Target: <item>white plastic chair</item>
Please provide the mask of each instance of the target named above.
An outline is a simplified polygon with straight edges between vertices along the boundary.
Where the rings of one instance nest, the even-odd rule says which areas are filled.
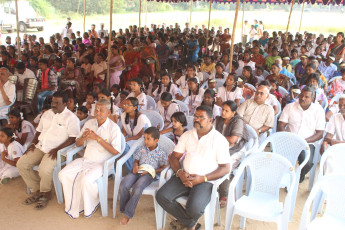
[[[162,131],[164,127],[164,121],[162,117],[159,112],[151,110],[145,110],[141,112],[146,115],[150,121],[151,122],[151,126],[158,127],[159,125],[159,130]]]
[[[133,144],[129,151],[122,158],[117,161],[116,166],[115,182],[114,186],[113,203],[113,218],[117,217],[116,216],[116,209],[119,192],[120,183],[123,177],[122,169],[125,162],[136,152],[138,148],[144,145],[144,140],[145,139],[141,138]],[[156,193],[159,188],[166,182],[165,175],[168,171],[168,167],[162,171],[159,180],[154,181],[147,187],[143,190],[143,195],[149,195],[153,196],[155,212],[156,220],[156,225],[157,229],[161,229],[161,226],[163,226],[163,217],[164,215],[163,208],[159,206],[155,198]],[[170,154],[174,149],[175,145],[168,137],[164,136],[160,136],[159,143],[158,141],[159,146],[166,154]]]
[[[309,177],[309,182],[308,189],[310,192],[312,188],[314,183],[316,172],[316,168],[319,161],[321,157],[320,151],[322,143],[323,143],[323,138],[313,143],[309,143],[314,146],[315,150],[314,149],[313,165],[311,169],[310,168]],[[325,133],[324,134],[325,136]]]
[[[345,188],[345,174],[331,174],[324,177],[317,183],[316,183],[308,197],[308,198],[304,206],[300,223],[299,230],[304,230],[333,229],[345,229],[345,198],[344,194]],[[313,202],[320,203],[320,198],[322,193],[327,194],[327,202],[325,210],[322,217],[315,218],[316,214],[314,209],[309,219],[309,211],[310,207]]]
[[[54,168],[53,175],[53,182],[56,194],[58,204],[62,204],[63,202],[62,187],[61,183],[58,178],[58,174],[61,170],[62,166],[66,165],[66,161],[62,162],[61,157],[61,155],[65,155],[67,151],[76,146],[73,144],[71,145],[59,150],[57,153],[57,164]],[[27,194],[30,194],[31,192],[29,188],[27,188]],[[37,171],[38,170],[38,166],[35,166],[33,169]]]
[[[187,130],[190,130],[194,128],[194,117],[192,116],[186,116],[187,124]]]
[[[336,101],[337,104],[339,101],[339,99],[342,94],[338,94],[334,96],[329,103],[329,107],[333,105]]]
[[[174,103],[175,101],[178,105],[181,112],[183,112],[187,117],[189,114],[189,110],[187,104],[179,100],[174,100]]]
[[[157,110],[157,105],[155,101],[151,96],[147,95],[146,94],[147,106],[147,110],[155,110],[153,111]]]
[[[253,85],[249,83],[247,83],[243,84],[247,86],[255,92],[256,90],[255,86],[253,86]]]
[[[338,144],[328,147],[326,151],[323,154],[321,158],[317,180],[317,182],[321,181],[323,177],[327,174],[340,173],[345,174],[345,155],[344,153],[345,145],[343,142],[342,144]],[[325,198],[326,197],[322,196],[322,200],[320,204],[317,204],[315,201],[313,204],[313,210],[318,208],[317,207],[319,206],[318,211],[318,213],[321,213]],[[329,164],[333,165],[331,169],[326,167]]]
[[[269,130],[269,134],[275,133],[277,129],[278,121],[278,119],[282,111],[281,109],[281,105],[279,101],[277,100],[276,99],[278,109],[278,113],[276,115],[275,113],[274,122],[274,126],[273,128]]]
[[[283,87],[279,86],[278,89],[278,90],[282,95],[282,97],[284,97],[288,94],[290,93]]]
[[[342,77],[342,76],[336,76],[338,77],[334,77],[328,81],[329,86],[333,81],[343,78]]]
[[[225,81],[224,79],[216,79],[216,88],[218,91],[218,88],[224,85]],[[203,89],[207,89],[208,87],[208,81],[206,81],[202,84],[201,88]]]
[[[97,180],[99,195],[102,216],[108,216],[108,178],[111,174],[114,178],[115,176],[115,170],[114,166],[115,160],[119,158],[123,153],[125,149],[126,145],[126,142],[124,137],[121,133],[121,151],[118,155],[113,156],[104,162],[103,173],[103,175],[99,178]],[[76,147],[75,145],[75,147],[67,151],[66,156],[66,164],[68,164],[73,160],[73,156],[83,149],[84,147],[85,146]],[[62,193],[62,189],[61,192],[61,197],[63,196]]]
[[[290,163],[294,166],[296,165],[298,157],[303,150],[305,153],[305,158],[301,164],[297,167],[296,172],[296,183],[294,187],[294,190],[292,194],[292,202],[290,217],[291,221],[297,196],[300,176],[302,168],[305,166],[309,159],[310,155],[310,149],[308,143],[298,135],[288,132],[279,132],[273,134],[266,138],[264,142],[259,146],[258,150],[259,152],[264,151],[265,147],[270,143],[271,151],[280,155],[288,159]],[[286,187],[289,191],[291,188],[287,185],[290,183],[285,175],[281,184],[281,187]]]
[[[290,210],[292,193],[296,178],[293,167],[287,159],[278,154],[263,152],[253,154],[240,164],[237,175],[236,175],[230,184],[226,214],[226,222],[225,229],[229,230],[232,224],[233,218],[236,214],[241,216],[241,221],[240,228],[244,229],[245,227],[246,218],[269,222],[276,222],[278,226],[278,230],[287,230]],[[248,194],[241,197],[237,200],[235,200],[235,190],[241,174],[243,173],[246,168],[252,174],[250,190]],[[288,174],[290,179],[290,186],[292,189],[287,193],[283,205],[279,200],[279,195],[280,183],[285,174]]]
[[[323,97],[322,106],[325,111],[327,110],[328,106],[328,101],[327,97]]]

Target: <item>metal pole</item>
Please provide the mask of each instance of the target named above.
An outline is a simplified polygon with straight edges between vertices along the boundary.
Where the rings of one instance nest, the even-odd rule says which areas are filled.
[[[291,6],[290,12],[289,15],[288,22],[286,30],[286,40],[287,38],[289,29],[290,21],[293,9],[293,8],[295,1],[296,0],[293,0]]]
[[[86,30],[85,29],[86,15],[86,0],[84,0],[84,15],[83,24],[83,28],[84,34]]]
[[[236,9],[234,21],[233,25],[233,29],[231,39],[230,55],[229,60],[229,72],[233,71],[232,70],[233,53],[234,49],[235,35],[236,26],[238,15],[239,8],[240,2],[240,0],[237,0],[236,5]]]
[[[21,53],[21,44],[19,34],[19,24],[18,9],[18,2],[19,1],[15,0],[16,14],[17,31],[17,41],[16,39],[18,54],[18,60],[22,60],[20,59]]]
[[[303,2],[301,14],[300,21],[299,32],[299,34],[301,30],[302,18],[304,10],[305,2],[304,0]]]
[[[193,4],[193,0],[190,0],[190,17],[189,24],[191,28],[192,26],[191,24],[192,20],[192,16]]]
[[[138,32],[140,32],[141,24],[141,18],[142,4],[142,0],[139,0],[139,25]]]
[[[109,34],[108,45],[107,68],[106,83],[106,87],[109,88],[110,74],[110,66],[111,52],[111,48],[112,32],[112,22],[113,6],[113,0],[110,0],[110,23]]]
[[[206,51],[208,56],[208,48],[209,32],[210,24],[211,16],[212,4],[213,0],[210,0],[209,11],[208,25],[207,30],[206,46]]]
[[[241,10],[243,10],[242,15],[242,27],[241,38],[243,42],[243,37],[244,37],[243,33],[244,23],[244,0],[243,0],[242,5],[243,9]],[[244,43],[243,45],[245,45]]]

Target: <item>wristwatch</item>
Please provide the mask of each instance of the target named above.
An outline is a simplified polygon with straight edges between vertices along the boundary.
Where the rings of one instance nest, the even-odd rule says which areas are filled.
[[[204,182],[208,182],[208,180],[206,175],[204,175]]]
[[[258,130],[259,134],[261,133],[261,129]]]
[[[178,172],[183,169],[181,169],[181,168],[177,170],[175,175],[176,175],[177,178],[178,176]]]

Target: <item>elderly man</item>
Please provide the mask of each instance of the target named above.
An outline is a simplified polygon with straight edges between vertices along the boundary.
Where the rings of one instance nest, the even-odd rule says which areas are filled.
[[[269,88],[264,85],[260,85],[255,93],[254,98],[247,100],[240,105],[238,109],[238,114],[243,118],[245,122],[255,129],[258,135],[263,133],[274,127],[274,115],[275,113],[273,107],[265,102],[269,97]]]
[[[14,102],[15,98],[16,88],[15,90],[15,85],[9,82],[8,79],[10,75],[10,73],[8,69],[3,67],[1,68],[0,69],[0,107],[3,106],[9,105]],[[2,108],[4,109],[0,109],[0,116],[2,117],[8,114],[8,108]]]
[[[85,152],[83,157],[75,160],[66,166],[58,175],[63,187],[65,200],[65,213],[74,218],[78,218],[80,213],[84,210],[84,214],[87,218],[91,216],[98,206],[99,202],[99,196],[98,192],[97,179],[103,175],[103,168],[104,162],[114,155],[117,155],[121,150],[121,131],[117,124],[116,124],[107,117],[111,114],[110,109],[111,105],[109,101],[105,99],[101,99],[96,103],[95,114],[95,118],[86,122],[76,141],[76,146],[86,146]]]
[[[17,101],[22,101],[23,99],[23,93],[24,83],[25,79],[34,79],[36,78],[34,72],[26,67],[24,62],[18,62],[16,66],[18,79],[17,86]]]
[[[22,157],[18,160],[17,165],[18,170],[24,181],[33,194],[33,195],[25,200],[24,204],[29,205],[34,203],[38,204],[34,207],[38,210],[42,209],[46,207],[50,198],[50,194],[51,190],[53,173],[54,168],[57,162],[57,152],[61,149],[73,144],[80,131],[79,120],[77,116],[66,107],[68,96],[64,91],[58,91],[53,94],[51,109],[47,111],[43,114],[36,130],[37,130],[32,143]],[[32,168],[38,164],[38,175]]]
[[[313,103],[315,99],[315,88],[313,87],[305,86],[299,96],[299,100],[295,102],[288,104],[284,109],[281,115],[279,120],[278,131],[286,131],[294,133],[305,139],[307,143],[310,143],[310,157],[308,163],[302,168],[300,179],[300,184],[304,179],[306,174],[309,172],[313,165],[313,159],[315,147],[311,144],[319,140],[323,137],[323,132],[325,128],[325,114],[323,108],[317,103]],[[303,151],[298,158],[299,163],[301,164],[305,158],[305,154]]]
[[[204,212],[204,210],[210,200],[213,186],[212,181],[220,178],[230,172],[230,165],[231,161],[229,151],[229,144],[225,137],[212,126],[212,111],[210,107],[206,106],[198,106],[194,116],[194,129],[186,132],[181,136],[178,143],[170,157],[170,165],[175,174],[156,194],[157,201],[165,210],[176,218],[176,221],[171,222],[172,227],[185,228],[192,230],[198,228],[197,223],[198,220]],[[175,200],[182,196],[188,196],[187,206],[183,208]],[[181,166],[180,160],[185,153],[185,157]]]

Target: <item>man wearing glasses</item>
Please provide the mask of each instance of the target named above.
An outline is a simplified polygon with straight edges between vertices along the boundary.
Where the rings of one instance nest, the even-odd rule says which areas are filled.
[[[212,111],[210,107],[206,106],[198,106],[194,116],[194,129],[185,132],[180,138],[178,143],[170,157],[170,165],[175,174],[156,194],[157,201],[163,208],[166,211],[177,219],[170,223],[171,227],[179,229],[186,228],[191,230],[201,228],[197,222],[204,212],[204,210],[211,198],[212,189],[214,180],[218,179],[230,172],[230,165],[231,161],[229,151],[229,144],[225,137],[212,126]],[[187,206],[184,208],[175,200],[183,196],[188,196]],[[182,165],[180,162],[185,152],[185,156]]]

